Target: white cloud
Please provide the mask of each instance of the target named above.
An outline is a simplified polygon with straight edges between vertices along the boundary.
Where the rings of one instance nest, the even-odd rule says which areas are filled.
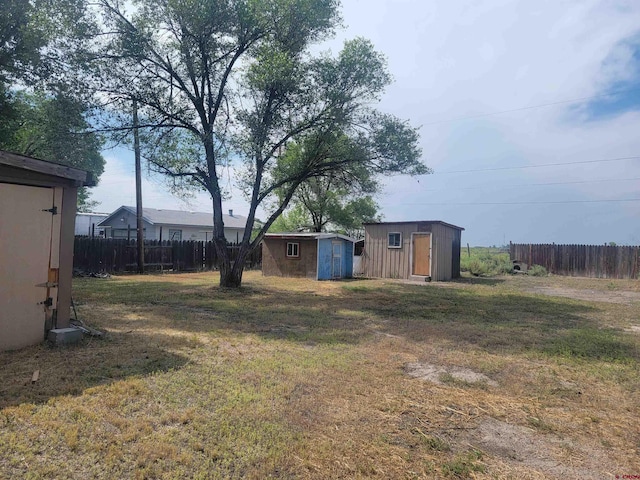
[[[387,57],[395,80],[380,107],[421,126],[425,162],[437,171],[568,162],[640,155],[640,137],[635,133],[640,117],[637,111],[599,121],[587,121],[580,108],[562,105],[462,120],[446,120],[601,94],[638,70],[627,42],[639,32],[640,2],[590,0],[579,2],[557,1],[452,1],[447,2],[345,1],[345,22],[351,27],[343,36],[368,36]],[[474,244],[493,244],[505,240],[592,243],[615,241],[619,243],[640,242],[640,203],[594,203],[546,205],[458,206],[423,205],[429,203],[465,203],[582,200],[640,198],[640,181],[615,182],[575,185],[510,188],[513,184],[522,184],[640,177],[640,160],[545,168],[430,176],[418,180],[399,177],[387,182],[386,194],[379,200],[387,220],[440,219],[467,227],[465,235]],[[485,185],[486,189],[465,189]]]
[[[135,185],[135,171],[133,153],[123,147],[105,152],[106,163],[104,172],[97,187],[91,188],[91,199],[101,203],[95,210],[103,212],[111,212],[123,205],[134,206],[136,202]],[[212,212],[213,208],[210,196],[207,192],[199,192],[190,197],[181,198],[171,194],[165,178],[156,174],[151,174],[143,167],[142,191],[143,195],[143,206],[148,208],[171,209],[189,211]],[[239,192],[233,191],[233,197],[223,203],[224,210],[233,209],[235,214],[244,215],[248,214],[248,206]],[[227,176],[223,174],[222,179],[226,180]]]
[[[639,112],[588,121],[581,106],[560,105],[463,120],[447,120],[600,94],[639,71],[627,42],[639,34],[640,3],[636,0],[584,0],[579,2],[564,0],[454,0],[444,1],[404,0],[344,0],[343,17],[348,28],[326,45],[336,52],[344,39],[359,36],[371,39],[378,49],[387,56],[395,80],[379,107],[421,127],[425,163],[439,171],[601,159],[640,155]],[[419,206],[428,203],[465,203],[607,199],[640,197],[640,181],[512,188],[520,184],[640,177],[640,160],[548,168],[391,179],[380,201],[386,220],[441,219],[466,227],[465,240],[473,244],[498,244],[507,241],[598,243],[609,241],[640,244],[640,202],[625,204],[610,203],[541,205],[465,206]],[[108,153],[107,171],[93,198],[102,202],[101,210],[111,210],[120,205],[135,203],[132,154]],[[157,179],[144,181],[145,205],[160,208],[180,208],[211,211],[209,196],[203,193],[190,206],[168,195]],[[247,205],[238,193],[224,206],[246,214]],[[467,187],[486,186],[484,190]]]

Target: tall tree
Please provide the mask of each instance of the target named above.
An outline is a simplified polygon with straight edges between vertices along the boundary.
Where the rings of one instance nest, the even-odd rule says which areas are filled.
[[[360,169],[356,177],[346,179],[332,174],[326,176],[310,178],[301,184],[291,200],[289,209],[283,213],[281,221],[275,221],[270,230],[275,232],[277,228],[287,227],[292,231],[335,232],[357,237],[361,236],[363,223],[379,220],[378,207],[373,197],[379,190],[379,184],[371,178],[371,174],[365,169]]]
[[[146,129],[147,157],[162,173],[197,184],[212,197],[215,248],[221,260],[221,286],[240,287],[245,257],[256,247],[274,220],[285,210],[299,186],[310,178],[347,174],[356,165],[365,166],[375,173],[424,173],[415,130],[406,123],[373,110],[370,105],[377,100],[390,79],[384,58],[374,50],[370,42],[362,39],[349,40],[337,57],[312,54],[309,46],[332,35],[340,20],[337,0],[138,0],[131,12],[124,11],[116,0],[98,0],[103,29],[88,43],[87,57],[102,74],[95,86],[108,99],[114,111],[122,110],[135,98],[140,107],[141,127]],[[223,188],[220,180],[221,170],[231,162],[239,173],[237,180],[249,200],[248,219],[236,261],[232,263],[226,247],[222,212]],[[252,239],[257,208],[268,203],[272,213]],[[131,124],[124,123],[113,128],[129,129]],[[350,155],[335,155],[337,147]]]
[[[85,0],[2,0],[2,14],[0,18],[0,148],[91,171],[96,180],[103,171],[105,161],[100,153],[103,143],[102,136],[92,132],[87,117],[90,110],[83,101],[77,76],[71,73],[77,67],[83,67],[83,62],[72,61],[81,33],[85,33],[90,24],[84,15]],[[79,209],[91,208],[86,187],[79,190]]]
[[[371,195],[361,196],[355,196],[347,191],[336,192],[335,188],[327,190],[323,186],[317,190],[304,184],[294,196],[289,207],[270,227],[270,232],[328,232],[341,233],[356,238],[363,237],[363,223],[379,221],[378,206]]]
[[[103,138],[94,132],[85,117],[86,107],[79,101],[59,94],[53,97],[43,94],[27,94],[23,92],[14,93],[10,102],[11,116],[6,112],[0,113],[0,124],[8,127],[4,138],[0,137],[0,148],[90,171],[96,180],[103,173],[105,161],[101,153]],[[78,193],[78,207],[80,211],[89,211],[95,204],[89,200],[89,193],[86,187],[81,187]]]
[[[353,236],[361,236],[363,223],[379,220],[378,207],[373,197],[380,190],[381,186],[376,177],[376,173],[366,160],[362,162],[350,162],[348,167],[322,174],[305,180],[295,192],[291,202],[294,207],[285,212],[285,220],[276,223],[277,227],[288,225],[297,230],[304,230],[317,232],[330,231],[344,233]],[[335,162],[359,158],[361,145],[355,147],[347,135],[341,135],[335,143],[329,153]],[[406,135],[396,148],[397,154],[402,149],[414,149],[417,136]],[[418,174],[427,172],[426,167],[409,164],[400,173]],[[289,149],[291,156],[305,155],[314,149],[303,146]],[[368,146],[369,150],[375,150],[374,146]],[[413,155],[410,151],[404,155]]]
[[[23,75],[26,69],[37,63],[40,57],[40,51],[46,42],[44,35],[36,29],[33,20],[35,13],[34,7],[29,1],[21,0],[2,0],[2,15],[0,15],[0,83],[6,82],[10,79]]]

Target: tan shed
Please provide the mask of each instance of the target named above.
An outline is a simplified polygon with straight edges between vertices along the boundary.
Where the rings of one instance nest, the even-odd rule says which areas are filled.
[[[78,187],[92,184],[90,175],[85,171],[0,150],[0,351],[16,349],[42,342],[50,328],[68,328],[70,319],[74,234],[74,228]]]
[[[461,233],[464,229],[460,227],[440,221],[416,221],[412,222],[390,222],[365,224],[365,235],[363,257],[364,276],[375,278],[391,278],[421,280],[446,281],[460,276],[460,263]]]

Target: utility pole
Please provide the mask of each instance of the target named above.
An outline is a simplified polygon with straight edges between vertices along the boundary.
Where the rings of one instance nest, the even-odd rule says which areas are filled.
[[[142,208],[141,166],[141,160],[139,136],[138,126],[139,126],[137,106],[137,102],[134,98],[133,103],[133,122],[135,166],[136,184],[136,203],[137,225],[137,269],[140,274],[144,273],[144,232]]]

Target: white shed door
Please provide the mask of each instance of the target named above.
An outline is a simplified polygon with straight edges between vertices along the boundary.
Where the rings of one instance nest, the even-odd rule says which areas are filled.
[[[44,339],[45,309],[41,302],[45,300],[47,289],[36,285],[46,283],[48,279],[52,236],[52,213],[43,210],[51,209],[54,201],[54,189],[0,183],[0,350],[13,349],[38,343]]]

